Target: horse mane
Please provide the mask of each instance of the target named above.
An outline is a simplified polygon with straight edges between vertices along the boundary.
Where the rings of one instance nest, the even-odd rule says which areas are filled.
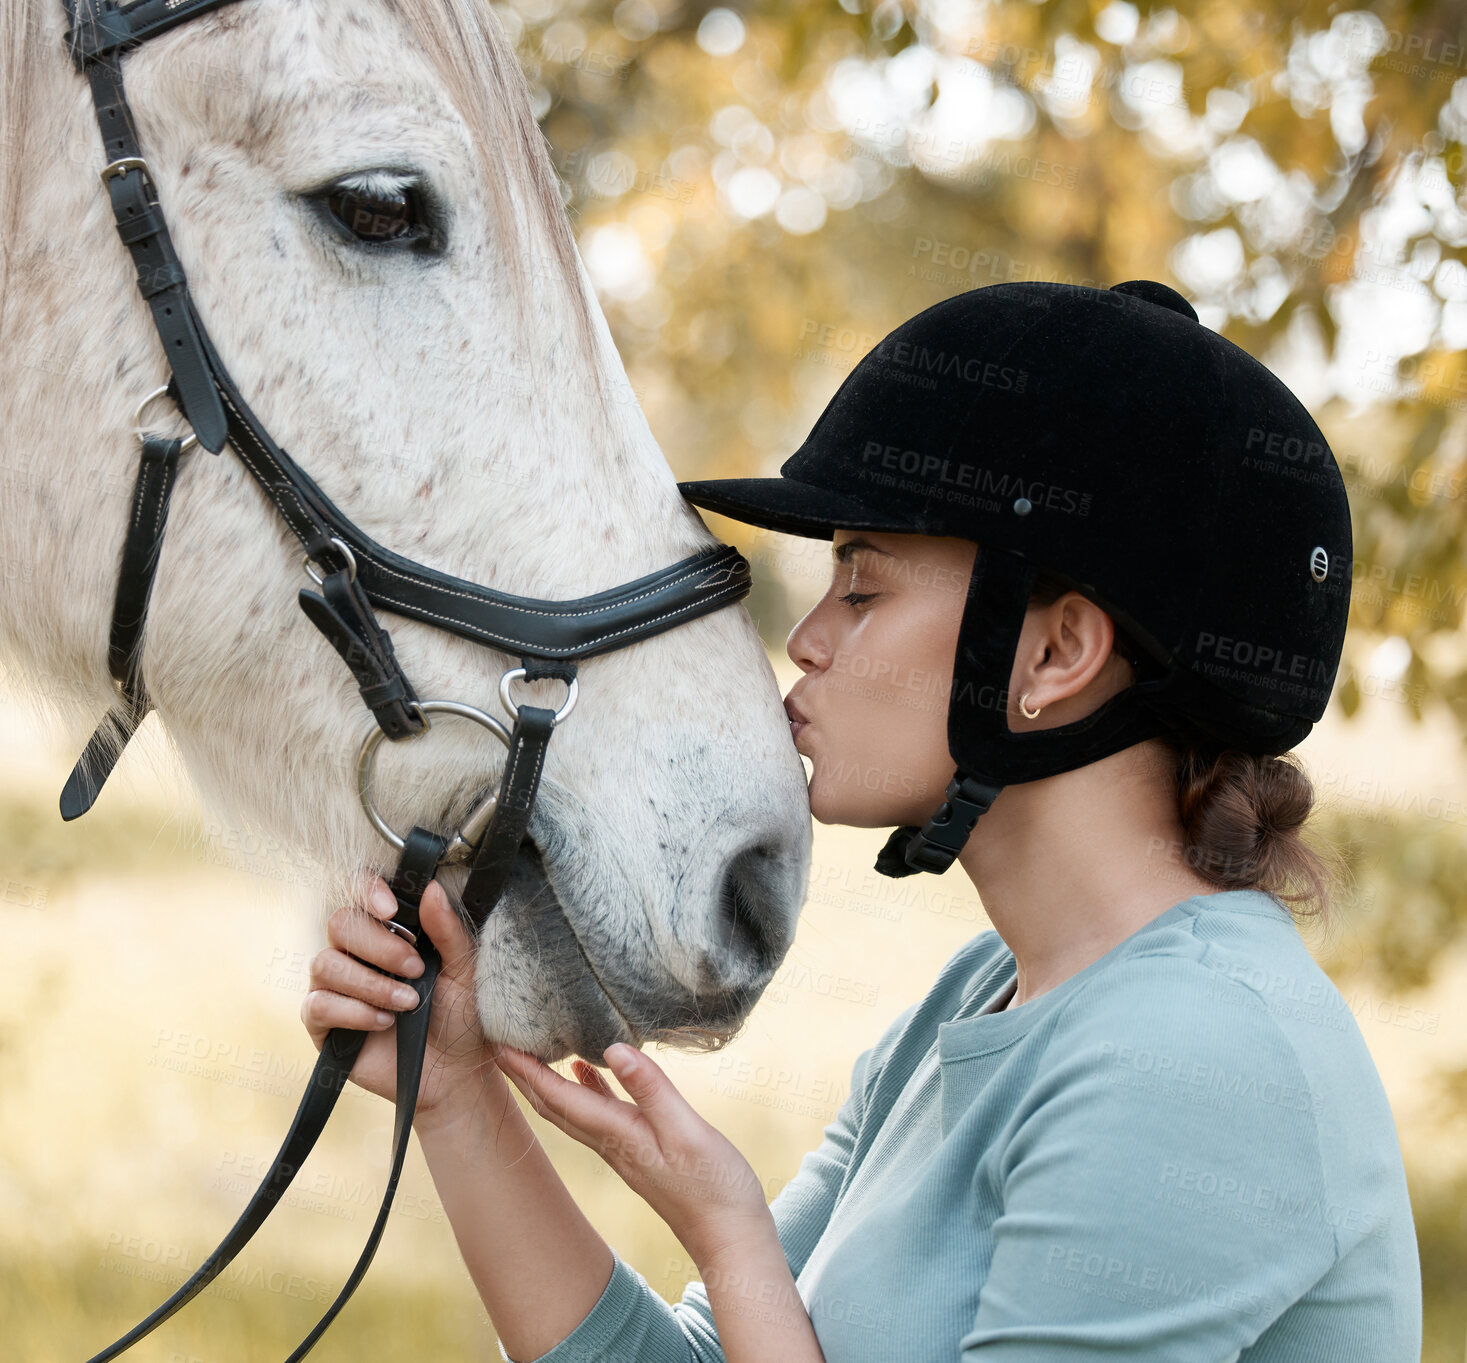
[[[22,229],[21,210],[25,182],[40,169],[41,158],[34,134],[36,73],[42,70],[44,31],[38,6],[25,0],[0,5],[0,321],[4,321],[10,268]]]
[[[523,227],[511,217],[518,201],[539,220],[570,301],[573,326],[599,387],[604,377],[597,358],[592,310],[581,281],[579,256],[543,132],[533,116],[524,75],[486,0],[384,0],[385,7],[401,19],[438,73],[451,100],[466,123],[486,185],[506,176],[519,194],[489,194],[505,241],[523,240]],[[41,76],[55,56],[44,49],[51,40],[40,6],[48,3],[60,11],[59,0],[5,0],[0,6],[0,323],[4,322],[9,272],[24,229],[20,214],[29,182],[56,162],[44,143],[46,130],[36,115]],[[516,303],[525,325],[531,325],[535,271],[522,253],[511,253],[510,276]]]
[[[500,25],[490,14],[488,0],[386,0],[387,6],[401,16],[443,81],[449,97],[466,123],[479,160],[484,184],[492,184],[498,175],[507,175],[521,195],[493,195],[506,240],[517,240],[520,233],[508,215],[516,197],[537,211],[557,265],[566,283],[574,312],[574,326],[589,358],[595,354],[593,321],[585,290],[580,286],[580,260],[545,137],[534,117],[525,77]],[[522,311],[530,300],[531,277],[520,268],[515,271],[516,296]],[[599,383],[603,366],[594,362],[591,367]],[[516,256],[514,264],[523,266],[523,258]]]

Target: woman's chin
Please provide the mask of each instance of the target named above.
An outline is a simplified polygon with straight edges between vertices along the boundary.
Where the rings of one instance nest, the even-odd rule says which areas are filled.
[[[902,821],[894,812],[881,808],[879,802],[851,802],[848,795],[844,800],[828,798],[821,793],[816,785],[812,784],[810,792],[811,817],[821,825],[860,828],[882,828],[896,826]]]

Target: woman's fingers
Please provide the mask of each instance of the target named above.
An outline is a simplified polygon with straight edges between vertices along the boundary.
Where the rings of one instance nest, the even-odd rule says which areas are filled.
[[[596,1068],[581,1058],[576,1058],[572,1063],[572,1068],[578,1079],[582,1084],[596,1091],[610,1096],[614,1096],[604,1078]]]
[[[389,930],[381,919],[377,906],[370,903],[367,914],[351,907],[343,907],[332,914],[327,923],[327,937],[331,945],[375,967],[413,979],[424,972],[421,957],[405,939]]]
[[[336,948],[325,948],[313,958],[309,975],[310,988],[330,991],[359,999],[380,1009],[395,1010],[416,1008],[419,1002],[417,992],[413,987],[394,979]]]
[[[453,980],[472,979],[475,946],[457,913],[451,907],[442,886],[435,880],[430,882],[420,901],[419,912],[420,923],[442,959],[442,974]]]
[[[536,1057],[511,1046],[501,1045],[495,1060],[542,1116],[579,1141],[605,1154],[603,1147],[608,1139],[627,1140],[632,1136],[636,1114],[633,1106],[617,1098],[607,1090],[593,1091],[585,1086],[568,1080]]]
[[[381,1009],[360,999],[322,989],[313,989],[305,996],[301,1008],[301,1017],[316,1048],[320,1050],[329,1031],[338,1027],[361,1031],[379,1031],[390,1027],[395,1019],[395,1014]]]
[[[618,1042],[606,1048],[604,1057],[624,1089],[640,1111],[658,1128],[669,1130],[694,1111],[666,1074],[652,1059],[630,1044]]]
[[[614,1164],[644,1165],[644,1151],[664,1159],[664,1152],[689,1138],[700,1119],[659,1066],[627,1043],[618,1043],[606,1049],[605,1058],[633,1102],[629,1103],[616,1097],[599,1074],[593,1082],[572,1082],[535,1057],[508,1045],[501,1048],[499,1064],[543,1116]],[[577,1064],[577,1073],[594,1072],[593,1066]]]

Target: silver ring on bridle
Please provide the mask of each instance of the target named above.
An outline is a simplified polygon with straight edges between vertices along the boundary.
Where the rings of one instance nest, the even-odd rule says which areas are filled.
[[[405,839],[388,824],[376,807],[372,795],[372,780],[375,756],[385,735],[379,727],[368,733],[361,746],[357,761],[357,786],[360,799],[368,819],[385,840],[400,852],[406,847]],[[468,814],[448,844],[442,859],[444,864],[461,863],[471,858],[497,807],[497,794],[489,794]],[[475,707],[455,701],[420,701],[413,704],[424,716],[425,723],[420,738],[431,726],[427,714],[442,713],[469,719],[487,729],[509,748],[512,734],[500,720]]]

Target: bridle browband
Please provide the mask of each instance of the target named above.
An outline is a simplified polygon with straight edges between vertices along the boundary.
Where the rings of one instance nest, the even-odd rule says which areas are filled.
[[[390,927],[415,943],[426,970],[411,981],[420,1005],[397,1016],[397,1094],[392,1163],[381,1207],[362,1254],[337,1298],[286,1363],[303,1358],[350,1297],[374,1255],[388,1216],[406,1152],[425,1056],[431,996],[442,962],[417,920],[421,895],[442,864],[467,861],[471,867],[460,898],[477,934],[499,900],[526,834],[549,738],[576,702],[578,661],[621,648],[739,601],[751,588],[749,562],[731,545],[717,545],[633,582],[572,601],[537,600],[501,593],[400,557],[362,533],[272,439],[236,388],[194,307],[138,138],[122,82],[124,53],[190,19],[240,0],[64,0],[72,58],[89,82],[108,163],[101,172],[120,238],[130,252],[171,371],[170,382],[142,398],[135,426],[141,449],[109,635],[108,664],[119,698],[88,743],[61,793],[62,818],[72,819],[88,811],[127,743],[153,706],[142,677],[142,644],[148,604],[180,458],[195,442],[217,455],[228,442],[303,548],[305,568],[320,591],[300,590],[299,606],[345,660],[376,723],[358,758],[359,793],[372,824],[402,852],[391,882],[399,907]],[[484,793],[451,838],[418,826],[400,837],[383,822],[371,800],[372,758],[382,739],[405,740],[426,732],[431,712],[457,714],[490,729],[509,749],[496,794]],[[368,1033],[336,1028],[327,1035],[297,1114],[271,1168],[225,1239],[169,1299],[90,1362],[113,1359],[170,1317],[223,1271],[269,1215],[322,1131]],[[513,730],[475,706],[418,699],[373,608],[391,610],[521,658],[500,680],[499,697],[514,719]],[[147,405],[165,394],[174,400],[193,430],[184,439],[149,433],[142,419]],[[514,703],[510,685],[516,680],[562,679],[570,689],[559,710]]]

